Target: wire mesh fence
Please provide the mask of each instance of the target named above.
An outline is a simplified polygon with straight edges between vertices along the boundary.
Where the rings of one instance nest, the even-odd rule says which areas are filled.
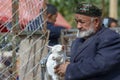
[[[45,1],[43,0],[4,0],[0,0],[0,6],[1,4],[0,11],[1,9],[0,16],[0,80],[42,80],[41,77],[41,69],[40,60],[46,55],[48,50],[47,50],[46,46],[48,42],[49,32],[49,31],[45,29],[46,19],[44,15],[46,10],[45,3]]]

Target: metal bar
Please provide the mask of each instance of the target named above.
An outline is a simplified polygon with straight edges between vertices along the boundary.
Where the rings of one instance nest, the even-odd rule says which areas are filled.
[[[19,17],[19,10],[18,12],[19,6],[19,0],[12,0],[12,25],[13,29],[12,27],[13,37],[13,42],[12,40],[13,45],[12,43],[13,53],[12,52],[13,56],[12,61],[13,65],[12,68],[12,72],[16,72],[12,77],[11,75],[11,80],[16,80],[17,74],[16,69],[17,71],[16,67],[17,69],[16,64],[16,53],[14,49],[16,46],[16,41],[14,36],[17,35],[17,34],[19,30],[19,23],[18,25]],[[16,77],[13,77],[14,76]]]

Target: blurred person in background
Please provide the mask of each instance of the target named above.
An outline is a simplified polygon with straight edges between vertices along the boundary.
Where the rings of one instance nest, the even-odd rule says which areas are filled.
[[[103,19],[103,23],[105,27],[112,28],[118,27],[118,20],[110,17],[107,17]]]
[[[50,30],[49,43],[50,47],[51,46],[58,44],[59,44],[59,39],[61,34],[61,30],[66,28],[62,27],[64,26],[55,26],[55,24],[58,12],[57,8],[55,6],[51,4],[47,4],[47,20],[48,18],[47,23],[47,29]]]

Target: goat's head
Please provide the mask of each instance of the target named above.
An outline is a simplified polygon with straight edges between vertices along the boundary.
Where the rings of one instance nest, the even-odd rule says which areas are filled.
[[[59,44],[52,46],[48,46],[53,54],[54,51],[54,53],[57,52],[63,52],[64,50],[64,46]]]

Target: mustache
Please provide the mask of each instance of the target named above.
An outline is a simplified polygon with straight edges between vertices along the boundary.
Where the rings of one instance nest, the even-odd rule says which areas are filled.
[[[95,30],[92,28],[91,28],[87,30],[78,30],[76,36],[76,37],[80,38],[84,38],[90,36],[95,33]]]
[[[78,28],[79,31],[87,31],[87,30],[82,28]]]

